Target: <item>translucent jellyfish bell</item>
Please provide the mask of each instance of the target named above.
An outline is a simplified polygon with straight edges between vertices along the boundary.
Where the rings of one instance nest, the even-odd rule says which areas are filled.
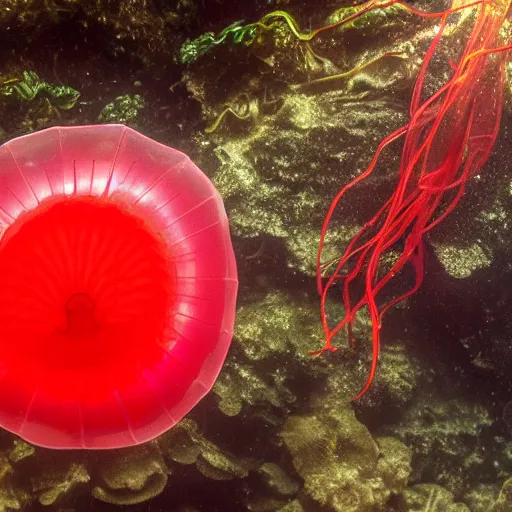
[[[206,176],[182,153],[160,144],[120,124],[75,127],[55,127],[12,140],[0,148],[0,426],[37,445],[55,448],[114,448],[137,444],[154,438],[177,423],[210,390],[222,366],[232,338],[238,280],[227,217],[220,196]]]

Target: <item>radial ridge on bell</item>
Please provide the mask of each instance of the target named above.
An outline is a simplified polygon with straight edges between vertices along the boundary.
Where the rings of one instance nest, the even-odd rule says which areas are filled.
[[[12,140],[0,147],[0,341],[0,425],[34,444],[56,448],[112,448],[138,444],[154,438],[175,424],[210,390],[221,368],[232,338],[238,281],[228,222],[220,196],[206,176],[182,153],[156,142],[123,125],[98,125],[48,129]]]

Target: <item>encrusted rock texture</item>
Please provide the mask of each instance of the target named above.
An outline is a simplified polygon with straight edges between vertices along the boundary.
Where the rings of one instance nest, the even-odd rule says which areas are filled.
[[[330,24],[352,12],[353,0],[256,0],[248,3],[229,0],[2,0],[0,11],[0,142],[45,127],[122,121],[165,144],[186,152],[213,181],[226,201],[239,269],[240,289],[234,340],[223,370],[212,392],[177,426],[157,440],[135,448],[100,452],[56,452],[31,446],[6,432],[0,433],[0,511],[111,511],[128,504],[133,511],[376,512],[501,512],[512,511],[512,274],[510,242],[512,238],[511,81],[508,75],[502,123],[495,151],[479,175],[469,182],[459,207],[425,239],[425,278],[420,291],[390,312],[382,323],[382,345],[377,376],[369,392],[360,401],[351,401],[366,379],[371,357],[371,325],[363,310],[354,324],[355,345],[351,346],[341,332],[335,341],[339,351],[312,358],[310,351],[323,347],[315,273],[316,254],[322,222],[335,192],[367,167],[380,140],[407,122],[409,101],[418,70],[440,20],[424,19],[399,9],[381,10],[344,29],[331,29],[306,42],[297,37],[284,16],[277,16],[269,29],[256,29],[237,42],[235,30],[225,32],[222,42],[217,36],[227,27],[243,27],[274,11],[285,11],[303,33]],[[372,177],[348,194],[331,225],[325,257],[334,259],[394,189],[400,157],[399,141],[385,152]],[[450,30],[426,77],[425,98],[439,89],[449,76],[449,59],[457,59],[474,19],[470,13],[450,17]],[[448,9],[448,0],[418,0],[413,7],[430,12]],[[336,299],[328,307],[333,318],[344,313]],[[197,53],[196,58],[183,59],[184,47]],[[209,32],[201,47],[193,43]]]

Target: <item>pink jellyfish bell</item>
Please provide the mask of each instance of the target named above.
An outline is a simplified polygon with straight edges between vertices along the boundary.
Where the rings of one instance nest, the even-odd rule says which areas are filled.
[[[53,448],[114,448],[138,444],[156,437],[184,417],[211,388],[223,364],[232,337],[238,281],[226,214],[220,196],[206,176],[182,153],[158,143],[120,124],[74,127],[55,127],[15,139],[0,147],[0,425],[32,443]]]

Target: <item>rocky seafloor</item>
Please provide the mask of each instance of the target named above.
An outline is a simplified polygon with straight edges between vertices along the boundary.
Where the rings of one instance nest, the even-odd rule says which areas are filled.
[[[135,511],[374,512],[512,512],[512,296],[511,236],[512,166],[509,159],[512,124],[512,81],[508,78],[501,131],[495,150],[479,176],[469,182],[462,203],[426,240],[425,280],[419,292],[389,313],[383,324],[380,362],[375,382],[362,400],[349,401],[366,380],[371,354],[370,320],[362,314],[355,324],[356,346],[350,348],[342,335],[336,341],[341,350],[315,358],[308,354],[323,345],[315,277],[315,261],[320,229],[330,201],[341,186],[366,168],[380,140],[407,121],[410,94],[422,59],[440,21],[419,18],[398,9],[381,10],[357,24],[325,32],[308,42],[298,39],[282,16],[269,29],[246,33],[237,43],[238,29],[277,9],[291,14],[304,33],[340,19],[355,3],[351,0],[277,0],[242,2],[227,0],[2,0],[0,7],[0,142],[48,126],[122,121],[152,138],[186,152],[212,179],[226,201],[239,269],[240,289],[234,341],[214,390],[177,426],[153,442],[134,448],[100,452],[54,451],[33,447],[6,432],[0,433],[0,511],[117,511],[122,504]],[[401,148],[396,143],[383,157],[373,177],[348,196],[331,229],[327,256],[334,257],[393,189]],[[473,22],[471,15],[453,15],[447,40],[427,77],[426,94],[435,92],[449,75],[449,57],[456,58]],[[419,0],[413,6],[432,12],[449,8],[448,1]]]

